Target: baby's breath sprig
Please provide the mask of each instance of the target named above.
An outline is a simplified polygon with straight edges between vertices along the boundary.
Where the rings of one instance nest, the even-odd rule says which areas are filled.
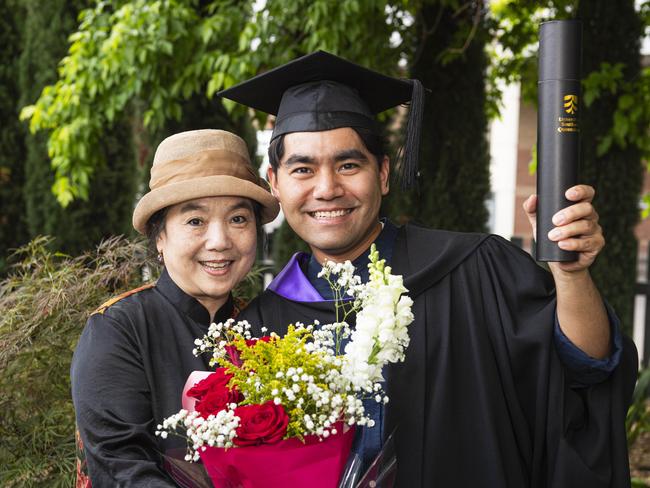
[[[239,338],[250,341],[253,337],[250,331],[252,325],[246,321],[236,321],[231,318],[225,322],[221,323],[213,323],[209,326],[208,333],[201,339],[195,339],[194,343],[196,347],[192,351],[196,357],[208,351],[212,351],[212,357],[209,363],[211,367],[218,363],[218,359],[223,358],[226,354],[226,346]]]
[[[344,323],[350,315],[357,311],[358,305],[354,299],[354,288],[361,284],[361,278],[354,274],[355,268],[349,260],[342,263],[338,263],[331,261],[326,261],[318,275],[318,277],[324,278],[328,283],[333,293],[335,306],[336,318],[336,323]]]
[[[169,432],[188,439],[188,447],[185,461],[199,461],[199,450],[206,447],[221,447],[228,448],[233,446],[233,440],[236,436],[236,432],[240,419],[233,414],[237,404],[231,404],[225,409],[220,411],[215,415],[210,415],[206,418],[201,417],[197,411],[189,412],[183,408],[176,414],[164,419],[163,424],[158,424],[155,434],[163,438],[167,437]],[[185,430],[184,435],[178,432],[183,429]]]

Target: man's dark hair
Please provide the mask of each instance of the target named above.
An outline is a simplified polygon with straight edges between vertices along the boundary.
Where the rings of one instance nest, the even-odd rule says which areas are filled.
[[[365,128],[351,127],[359,136],[366,149],[376,158],[378,164],[381,164],[383,159],[387,154],[384,137],[375,132]],[[286,133],[272,140],[268,151],[270,164],[274,172],[277,172],[278,167],[281,160],[284,155],[284,137]]]

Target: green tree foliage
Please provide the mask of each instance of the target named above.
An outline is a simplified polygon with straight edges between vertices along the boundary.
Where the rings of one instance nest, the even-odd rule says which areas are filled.
[[[0,276],[4,273],[6,257],[11,249],[21,245],[27,241],[27,231],[24,216],[24,202],[22,192],[24,177],[24,165],[25,149],[23,143],[24,133],[18,118],[18,86],[15,74],[17,70],[17,60],[21,45],[17,7],[12,0],[0,3],[0,71],[0,118],[3,122],[0,126]]]
[[[216,36],[216,45],[231,46],[241,26],[236,20],[242,16],[217,15],[205,20],[193,8],[194,3],[136,1],[122,5],[103,3],[83,12],[79,29],[71,38],[69,54],[62,63],[58,82],[44,90],[32,114],[31,127],[54,129],[48,142],[56,177],[54,191],[62,204],[69,204],[74,197],[88,198],[88,178],[99,164],[97,148],[105,127],[126,111],[130,102],[137,99],[142,107],[145,128],[160,129],[168,119],[181,117],[181,101],[196,92],[212,71],[214,59],[207,58],[202,39]]]
[[[487,20],[490,36],[494,41],[487,47],[491,62],[488,68],[488,112],[491,116],[499,113],[502,107],[500,101],[500,88],[503,83],[521,82],[522,97],[526,102],[537,104],[537,46],[540,23],[551,20],[559,20],[575,17],[578,0],[550,0],[542,2],[534,0],[496,0],[490,3],[490,14]]]
[[[597,156],[605,155],[612,146],[624,149],[631,145],[638,148],[646,164],[650,164],[650,136],[648,128],[650,124],[650,67],[646,66],[640,69],[634,76],[630,76],[629,67],[624,60],[618,62],[604,61],[588,75],[584,81],[585,93],[585,102],[588,107],[605,93],[616,97],[616,106],[612,115],[610,130],[599,139],[596,151]],[[650,35],[650,1],[646,0],[639,5],[637,25],[637,31]],[[646,195],[644,199],[646,203],[650,203],[650,196]],[[649,211],[647,207],[643,215],[647,218]]]
[[[95,150],[105,126],[125,111],[131,101],[137,98],[142,104],[145,127],[154,130],[163,126],[167,120],[181,118],[182,102],[198,92],[211,97],[218,89],[232,85],[268,67],[286,62],[296,56],[320,47],[356,59],[370,60],[369,65],[396,68],[397,51],[388,48],[392,22],[398,23],[396,15],[386,20],[387,4],[381,1],[298,1],[289,3],[277,0],[268,1],[262,10],[255,12],[252,1],[232,2],[228,0],[205,2],[174,0],[134,0],[120,3],[102,2],[82,13],[78,31],[72,35],[68,54],[61,63],[58,82],[44,89],[36,104],[25,109],[22,115],[29,119],[32,130],[51,129],[48,146],[56,176],[54,192],[64,206],[77,197],[87,198],[89,176],[98,166],[98,155]]]
[[[79,201],[64,210],[56,201],[51,192],[51,187],[55,182],[54,175],[50,167],[45,134],[28,135],[26,140],[27,150],[25,161],[26,182],[23,189],[26,202],[26,219],[31,236],[47,233],[57,238],[55,245],[58,249],[75,254],[94,247],[102,238],[112,235],[130,233],[129,224],[135,190],[136,175],[130,124],[124,117],[114,123],[108,123],[103,127],[101,136],[92,150],[97,166],[96,174],[86,176],[85,182],[89,193],[88,201]],[[22,104],[26,104],[36,99],[42,88],[56,79],[56,66],[66,50],[66,37],[75,30],[77,14],[86,3],[81,1],[59,0],[44,3],[33,0],[27,0],[22,3],[25,9],[24,40],[20,63],[20,88]]]
[[[617,143],[603,149],[603,142],[618,132],[617,123],[634,124],[634,119],[618,120],[621,106],[627,104],[626,93],[615,90],[602,90],[595,96],[593,86],[588,83],[585,97],[590,103],[585,108],[581,118],[582,138],[582,149],[581,179],[596,188],[597,192],[595,203],[607,241],[607,245],[592,268],[592,274],[601,291],[617,312],[626,331],[631,333],[636,270],[637,243],[634,234],[634,228],[639,220],[639,199],[643,177],[643,166],[641,160],[641,149],[634,143]],[[620,73],[617,82],[625,85],[639,80],[640,70],[639,40],[642,33],[642,25],[633,0],[613,2],[580,2],[578,14],[583,20],[583,72],[591,82],[606,66],[620,66]],[[648,137],[647,126],[643,129]]]

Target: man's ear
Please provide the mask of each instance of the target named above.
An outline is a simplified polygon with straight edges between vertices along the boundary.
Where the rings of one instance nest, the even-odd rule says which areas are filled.
[[[272,166],[268,166],[270,167],[267,170],[267,178],[270,184],[271,190],[272,195],[279,199],[280,197],[279,191],[277,187],[277,176],[276,171],[274,171]]]
[[[390,172],[390,161],[388,156],[384,156],[384,157],[380,164],[379,172],[381,191],[382,196],[386,196],[389,192]]]

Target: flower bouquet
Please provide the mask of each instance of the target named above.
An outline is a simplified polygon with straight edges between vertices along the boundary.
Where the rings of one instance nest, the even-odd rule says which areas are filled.
[[[233,321],[211,325],[206,336],[195,341],[194,354],[212,353],[210,366],[218,366],[213,373],[195,372],[189,378],[183,396],[183,409],[160,424],[155,434],[165,437],[170,433],[182,435],[188,439],[187,461],[202,461],[215,487],[309,486],[314,487],[336,487],[346,465],[354,436],[355,426],[373,428],[374,422],[365,411],[362,400],[370,398],[379,403],[389,402],[382,387],[382,368],[386,363],[402,361],[409,342],[407,327],[413,320],[411,299],[406,295],[401,276],[393,275],[373,246],[370,256],[368,283],[362,283],[350,262],[325,264],[320,275],[330,283],[335,297],[336,321],[330,324],[290,325],[283,338],[274,333],[258,338],[252,337],[250,323]],[[352,330],[346,321],[354,312],[357,326]]]

